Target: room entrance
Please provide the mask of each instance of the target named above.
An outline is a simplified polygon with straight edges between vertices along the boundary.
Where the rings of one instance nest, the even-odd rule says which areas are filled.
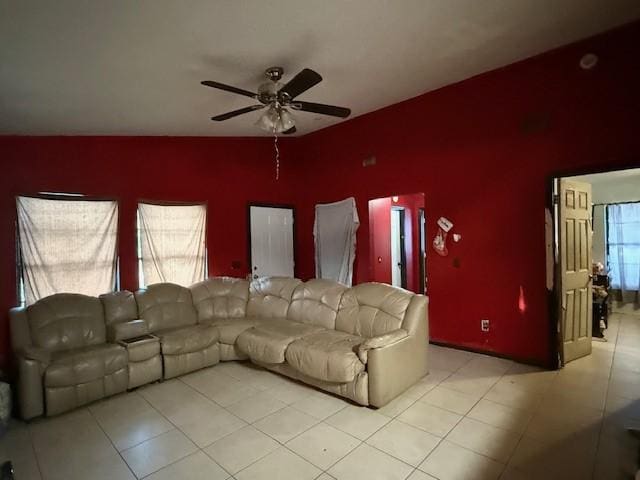
[[[277,276],[294,277],[294,233],[293,229],[294,213],[293,208],[284,206],[249,205],[249,263],[251,267],[251,278],[256,278],[268,276]]]
[[[556,316],[559,360],[561,365],[590,354],[596,342],[614,341],[617,329],[615,313],[640,314],[640,169],[629,169],[594,174],[555,178],[553,182],[553,239],[550,256],[554,261],[554,289],[557,302]]]
[[[388,283],[418,293],[426,293],[425,236],[424,193],[399,195],[369,200],[370,263],[370,280],[379,282]]]

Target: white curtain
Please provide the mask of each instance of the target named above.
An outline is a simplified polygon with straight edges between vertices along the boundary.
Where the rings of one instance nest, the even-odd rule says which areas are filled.
[[[616,204],[607,206],[608,226],[607,230],[608,264],[611,286],[622,291],[622,300],[627,301],[636,301],[636,295],[640,287],[640,203],[630,203],[626,204]]]
[[[61,200],[26,197],[17,197],[18,227],[25,300],[27,305],[51,294],[64,292],[79,293],[96,296],[114,290],[116,281],[118,205],[116,201],[101,201],[66,199]]]
[[[140,251],[144,284],[148,285],[162,282],[169,282],[187,286],[206,278],[206,251],[205,242],[206,220],[206,205],[163,205],[140,203],[138,207],[139,217],[139,231]]]
[[[349,286],[352,284],[353,267],[356,245],[356,234],[359,224],[359,219],[356,207],[355,199],[351,197],[342,201],[328,204],[320,204],[315,206],[315,220],[314,227],[315,247],[316,277],[334,280]]]

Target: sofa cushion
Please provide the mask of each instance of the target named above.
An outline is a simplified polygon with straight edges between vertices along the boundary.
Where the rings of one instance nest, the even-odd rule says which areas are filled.
[[[312,279],[298,286],[294,291],[287,315],[288,319],[302,323],[310,324],[333,330],[335,327],[335,321],[342,296],[347,287],[335,281],[324,279]]]
[[[304,324],[283,319],[269,319],[260,321],[257,325],[245,331],[238,336],[237,344],[241,351],[247,355],[253,360],[264,363],[268,363],[273,364],[285,362],[285,352],[289,344],[303,337],[323,330],[322,328],[311,325]]]
[[[99,297],[104,308],[105,320],[107,325],[138,319],[138,310],[134,295],[132,292],[125,290],[100,295]]]
[[[103,344],[54,353],[51,363],[46,370],[44,382],[46,387],[60,387],[73,386],[90,382],[112,374],[128,365],[128,359],[126,349],[122,346],[115,344]]]
[[[234,345],[239,335],[248,329],[256,325],[259,319],[254,317],[255,318],[236,318],[216,320],[211,323],[211,325],[216,327],[219,332],[219,342],[229,345]]]
[[[253,317],[286,318],[288,310],[295,288],[302,283],[299,279],[284,277],[263,277],[252,281],[250,285],[250,291],[249,300],[247,306],[247,316]]]
[[[365,340],[361,337],[331,330],[326,330],[305,337],[293,342],[288,346],[285,356],[287,363],[296,370],[310,377],[325,381],[343,383],[353,381],[356,376],[364,370],[365,366],[359,359],[357,355],[357,348]]]
[[[364,283],[346,290],[342,298],[336,321],[336,330],[368,338],[388,333],[402,327],[406,311],[414,294],[403,289],[380,283]]]
[[[220,334],[215,326],[199,324],[190,326],[171,329],[155,332],[160,339],[161,347],[163,355],[177,355],[195,352],[202,350],[217,342]]]
[[[167,329],[197,324],[197,316],[189,289],[175,284],[167,283],[159,283],[148,286],[144,289],[137,291],[135,295],[138,307],[139,318],[144,319],[147,323],[150,331],[154,332]]]
[[[61,293],[43,298],[27,308],[30,331],[34,345],[43,348],[53,351],[69,350],[94,345],[99,345],[106,342],[106,330],[102,304],[98,298],[79,294]]]
[[[227,277],[214,277],[195,284],[188,288],[191,290],[194,305],[197,311],[199,322],[208,322],[220,319],[245,317],[246,313],[246,308],[249,296],[249,282],[243,279]]]

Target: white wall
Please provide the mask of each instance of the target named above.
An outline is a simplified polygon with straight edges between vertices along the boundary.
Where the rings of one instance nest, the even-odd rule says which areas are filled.
[[[599,262],[606,266],[606,239],[605,216],[605,205],[596,205],[594,208],[592,223],[593,221],[592,257],[593,264]]]
[[[592,202],[595,204],[602,204],[640,201],[640,169],[630,169],[626,170],[603,173],[570,177],[569,179],[586,182],[592,184]]]

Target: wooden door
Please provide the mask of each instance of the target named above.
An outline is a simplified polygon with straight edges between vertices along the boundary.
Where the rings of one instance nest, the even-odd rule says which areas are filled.
[[[560,283],[560,349],[563,364],[587,355],[591,354],[592,320],[592,265],[591,188],[590,184],[562,179],[560,183],[559,196],[559,217],[560,273],[559,277]]]
[[[294,277],[293,211],[291,208],[250,206],[250,233],[252,274],[253,278],[268,276],[279,276]]]

